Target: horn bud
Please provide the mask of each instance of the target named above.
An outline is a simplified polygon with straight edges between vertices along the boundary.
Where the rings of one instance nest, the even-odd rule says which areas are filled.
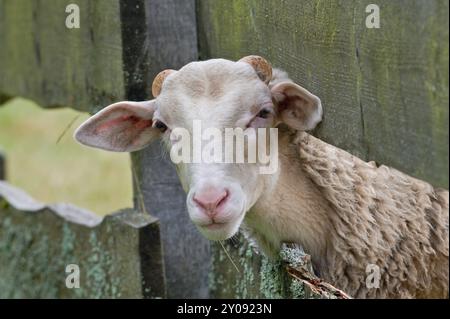
[[[152,84],[152,94],[155,98],[160,94],[163,83],[166,78],[171,74],[177,71],[170,69],[166,69],[157,74]]]
[[[244,62],[250,64],[255,70],[258,76],[261,80],[267,84],[269,84],[269,83],[272,78],[272,67],[270,63],[268,61],[261,57],[256,55],[251,55],[243,58],[238,61],[240,62]]]

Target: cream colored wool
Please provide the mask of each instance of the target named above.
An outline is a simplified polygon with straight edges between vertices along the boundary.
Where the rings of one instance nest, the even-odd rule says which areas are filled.
[[[320,270],[321,275],[355,297],[372,298],[448,298],[449,250],[448,224],[449,226],[448,191],[434,188],[429,184],[409,176],[395,169],[384,166],[377,167],[374,163],[367,163],[308,134],[300,132],[293,143],[298,145],[302,169],[318,188],[323,197],[334,210],[328,217],[331,224],[325,258],[326,267]],[[381,271],[380,289],[368,289],[365,282],[367,264],[377,265]]]

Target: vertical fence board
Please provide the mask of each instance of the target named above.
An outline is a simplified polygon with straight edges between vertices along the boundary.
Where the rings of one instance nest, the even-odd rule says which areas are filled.
[[[160,143],[156,142],[145,150],[132,154],[133,163],[146,206],[152,214],[161,220],[161,234],[163,243],[167,280],[167,292],[169,298],[205,298],[209,296],[208,283],[208,275],[210,267],[210,261],[209,242],[199,234],[189,219],[185,203],[186,194],[181,187],[173,165],[167,155],[162,149]],[[148,0],[146,4],[147,35],[145,49],[149,63],[148,73],[141,76],[147,76],[148,81],[147,86],[148,94],[154,76],[162,70],[168,68],[176,69],[198,58],[196,32],[195,1],[161,0]]]
[[[6,178],[6,159],[5,154],[0,151],[0,180],[5,180]]]

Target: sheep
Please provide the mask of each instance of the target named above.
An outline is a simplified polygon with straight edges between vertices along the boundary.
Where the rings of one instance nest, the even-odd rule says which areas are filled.
[[[134,151],[142,149],[159,137],[170,149],[179,143],[174,133],[180,126],[189,132],[193,131],[193,120],[201,120],[208,127],[223,129],[237,127],[248,133],[248,145],[257,142],[258,136],[250,134],[252,129],[278,129],[278,169],[272,174],[259,174],[260,163],[200,163],[178,162],[176,166],[181,183],[187,194],[186,202],[190,218],[204,236],[211,240],[225,240],[235,235],[240,228],[269,257],[276,257],[283,242],[298,243],[310,254],[314,270],[323,278],[354,297],[363,298],[448,298],[448,191],[434,188],[429,184],[402,173],[395,169],[366,162],[307,133],[321,121],[323,112],[320,98],[290,80],[285,72],[272,68],[266,60],[258,56],[248,56],[237,62],[221,59],[189,63],[178,71],[166,70],[156,76],[152,89],[155,99],[141,102],[124,101],[110,105],[83,123],[75,133],[75,138],[82,144],[111,151]],[[369,269],[378,271],[379,279],[375,286],[366,284]]]

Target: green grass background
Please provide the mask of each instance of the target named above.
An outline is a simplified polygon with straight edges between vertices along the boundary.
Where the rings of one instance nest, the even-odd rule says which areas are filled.
[[[84,113],[80,113],[68,108],[48,110],[41,109],[35,104],[27,100],[16,98],[0,106],[0,148],[7,158],[7,180],[14,185],[23,189],[35,198],[46,203],[55,202],[69,202],[81,207],[86,208],[100,215],[111,213],[118,209],[132,206],[132,180],[129,155],[125,153],[111,153],[82,146],[73,140],[72,136],[74,131],[89,115]],[[57,144],[57,140],[67,127],[78,115],[78,118]]]

